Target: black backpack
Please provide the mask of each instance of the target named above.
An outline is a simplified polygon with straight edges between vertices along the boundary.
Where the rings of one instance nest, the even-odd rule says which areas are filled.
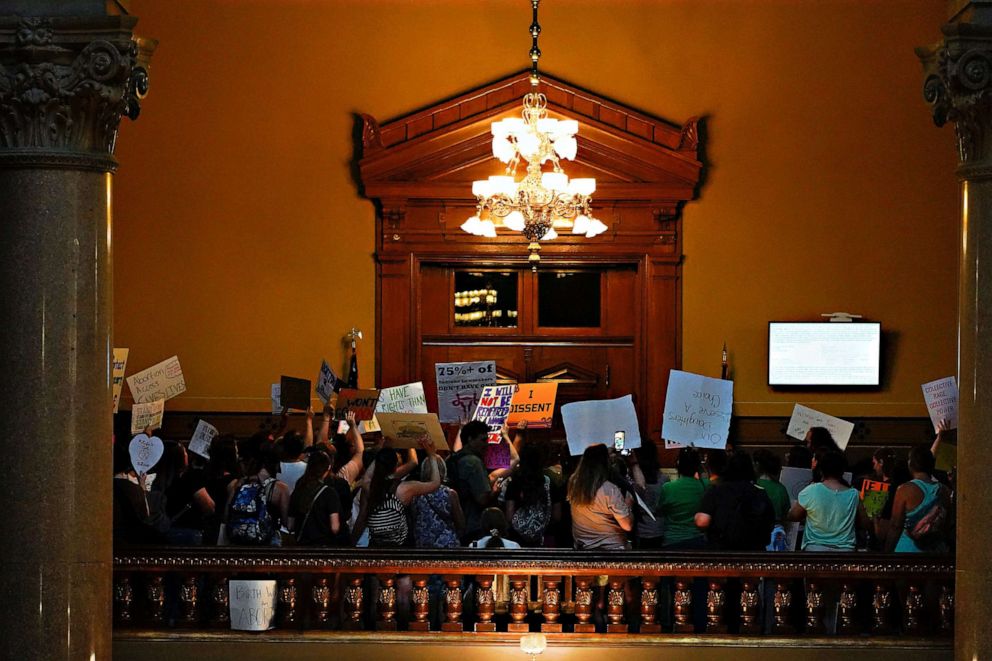
[[[718,536],[721,550],[757,551],[766,549],[775,521],[774,509],[766,493],[762,489],[746,482],[746,488],[741,490],[733,516],[725,522]]]

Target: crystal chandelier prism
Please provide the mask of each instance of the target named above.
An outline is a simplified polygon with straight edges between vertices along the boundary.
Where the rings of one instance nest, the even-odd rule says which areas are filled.
[[[594,178],[570,179],[561,167],[561,160],[574,160],[577,150],[578,121],[572,120],[558,120],[548,116],[546,96],[537,91],[540,80],[537,65],[541,52],[537,46],[541,28],[538,22],[538,0],[531,0],[533,10],[530,84],[533,88],[523,98],[522,116],[495,121],[491,127],[493,156],[506,164],[505,174],[473,182],[472,192],[477,198],[477,212],[461,225],[461,229],[473,235],[496,238],[497,223],[509,230],[522,233],[529,242],[529,262],[535,270],[540,260],[540,242],[558,238],[558,230],[570,230],[573,234],[593,237],[608,229],[605,224],[591,215],[591,195],[597,190]],[[526,162],[525,175],[519,180],[515,179],[520,162]]]

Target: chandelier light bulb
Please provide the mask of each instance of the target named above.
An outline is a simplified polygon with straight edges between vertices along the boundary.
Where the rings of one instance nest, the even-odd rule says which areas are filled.
[[[524,157],[529,161],[536,155],[540,146],[540,140],[536,134],[530,131],[520,134],[517,138],[517,148]]]
[[[464,231],[473,235],[479,235],[479,226],[481,222],[479,217],[477,215],[473,215],[466,220],[460,227]]]
[[[556,239],[559,236],[553,227],[548,229],[548,231],[541,237],[540,241],[548,241]]]
[[[552,191],[559,192],[566,190],[568,186],[569,180],[566,174],[558,172],[543,172],[541,178],[541,182],[544,187]]]
[[[512,142],[504,136],[497,136],[493,138],[492,149],[494,157],[504,163],[509,163],[516,152]]]
[[[574,160],[577,153],[577,140],[572,136],[559,136],[554,142],[554,150],[560,158],[567,160]]]
[[[489,238],[496,238],[497,234],[496,231],[495,226],[492,220],[481,221],[479,228],[481,236]]]
[[[503,225],[507,228],[514,231],[522,231],[525,227],[525,220],[522,213],[519,211],[513,211],[503,219]]]
[[[577,178],[571,180],[570,190],[575,194],[583,196],[590,196],[596,191],[596,184],[595,179],[589,178]]]
[[[588,232],[590,224],[590,220],[585,214],[580,214],[575,219],[573,223],[572,232],[574,234],[585,234]]]
[[[586,238],[592,238],[602,233],[608,229],[606,225],[597,219],[591,217],[589,228],[586,234]]]
[[[472,185],[472,192],[475,197],[489,197],[492,193],[492,188],[488,180],[475,180]]]

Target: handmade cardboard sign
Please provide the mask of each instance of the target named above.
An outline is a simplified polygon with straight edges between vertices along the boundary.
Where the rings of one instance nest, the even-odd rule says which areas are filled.
[[[808,430],[812,427],[823,427],[829,430],[836,444],[842,451],[846,449],[855,425],[845,420],[820,412],[796,403],[794,410],[788,426],[787,435],[798,440],[804,441]]]
[[[201,419],[199,420],[189,443],[189,451],[197,454],[205,458],[210,459],[210,448],[212,441],[219,433],[216,427],[213,426]]]
[[[135,403],[145,403],[160,399],[167,400],[185,392],[186,385],[180,364],[177,356],[173,356],[157,364],[131,376],[126,379]]]
[[[515,386],[516,390],[511,401],[510,413],[506,423],[512,427],[526,420],[529,429],[546,429],[551,427],[558,384],[553,382],[551,383],[528,383]]]
[[[165,401],[160,399],[152,402],[132,405],[131,416],[131,433],[139,433],[147,427],[155,429],[161,426],[164,414],[164,405]]]
[[[323,360],[321,366],[317,379],[316,392],[319,398],[324,405],[328,404],[337,384],[338,378],[325,360]]]
[[[255,631],[265,631],[273,628],[276,611],[277,595],[275,580],[229,580],[230,621],[232,630]]]
[[[380,413],[375,416],[381,427],[383,436],[387,446],[398,448],[419,448],[418,439],[425,435],[429,436],[438,450],[448,450],[446,439],[436,414],[396,413]]]
[[[869,518],[873,518],[881,514],[887,501],[890,485],[884,482],[871,480],[864,480],[860,492],[860,496],[866,514]]]
[[[496,384],[496,376],[495,361],[484,361],[449,363],[435,363],[439,419],[442,423],[457,423],[472,416],[483,387]]]
[[[935,432],[941,419],[948,419],[952,425],[948,429],[957,429],[958,390],[955,377],[952,376],[922,384],[922,388],[929,415],[935,430]]]
[[[512,385],[484,387],[480,395],[479,401],[472,419],[486,423],[489,428],[487,439],[488,444],[499,444],[501,440],[501,430],[509,415],[511,402],[516,386]]]
[[[381,432],[381,428],[375,415],[371,419],[359,422],[359,433],[363,434]]]
[[[127,359],[129,352],[129,348],[113,348],[112,382],[113,406],[113,413],[117,415],[119,408],[119,402],[122,391]]]
[[[306,410],[311,406],[311,384],[310,380],[285,376],[280,376],[280,405],[291,409]]]
[[[617,399],[605,400],[592,400],[569,403],[560,407],[570,453],[573,456],[581,455],[587,447],[601,443],[612,445],[615,433],[619,431],[624,432],[626,450],[641,447],[638,421],[631,394]]]
[[[145,474],[158,463],[162,456],[164,451],[164,446],[161,439],[155,435],[150,437],[143,433],[141,433],[133,437],[129,445],[129,452],[132,465],[138,474]]]
[[[733,381],[713,378],[671,369],[665,403],[662,431],[662,436],[666,441],[666,447],[694,446],[699,448],[724,449],[728,440],[733,401]]]
[[[423,383],[416,382],[409,384],[381,389],[375,412],[428,413]]]
[[[335,406],[335,418],[344,419],[349,411],[355,414],[356,421],[363,421],[372,419],[376,409],[376,405],[379,395],[379,391],[374,389],[359,389],[341,388]]]
[[[504,469],[510,467],[512,459],[509,446],[505,439],[501,439],[497,444],[487,444],[484,460],[485,467],[490,470]]]

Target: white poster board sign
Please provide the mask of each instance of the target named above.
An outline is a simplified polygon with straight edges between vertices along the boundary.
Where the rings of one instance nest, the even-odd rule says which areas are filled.
[[[159,437],[155,436],[150,437],[143,433],[134,436],[129,445],[129,453],[132,465],[138,474],[145,474],[158,463],[162,456],[164,451],[164,446],[162,441]]]
[[[229,587],[230,621],[232,630],[251,631],[265,631],[273,628],[276,611],[277,594],[275,580],[230,580]]]
[[[561,413],[566,432],[570,454],[574,456],[581,455],[589,446],[601,443],[612,446],[615,432],[622,430],[625,434],[625,448],[630,449],[641,447],[641,440],[636,412],[631,394],[616,399],[608,400],[593,400],[569,403],[561,406]]]
[[[164,400],[160,399],[152,402],[132,405],[131,416],[131,433],[139,433],[147,427],[154,429],[161,427],[164,414]]]
[[[806,434],[811,427],[823,427],[829,430],[836,444],[842,451],[846,449],[854,428],[854,424],[845,420],[820,412],[796,403],[787,431],[787,435],[801,441],[805,440]]]
[[[489,429],[486,441],[490,444],[499,444],[502,439],[501,430],[509,415],[511,402],[516,389],[516,385],[506,385],[502,386],[487,386],[483,388],[478,405],[473,415],[473,420],[478,420],[486,423]]]
[[[272,414],[277,415],[281,414],[282,410],[281,399],[281,383],[274,383],[270,385],[270,390],[271,410]]]
[[[326,361],[323,359],[316,383],[316,392],[323,405],[327,405],[334,390],[334,387],[337,382],[337,378]]]
[[[129,348],[113,348],[113,354],[112,377],[113,411],[114,415],[118,413],[120,396],[122,391],[127,359],[129,352]]]
[[[922,388],[928,411],[935,431],[941,419],[948,419],[952,425],[948,429],[957,429],[958,390],[955,377],[952,376],[922,384]]]
[[[435,363],[439,420],[443,423],[457,423],[472,416],[483,388],[487,386],[495,385],[496,381],[495,361],[484,361],[449,363]]]
[[[677,370],[671,370],[666,397],[663,421],[662,436],[666,441],[666,447],[675,447],[682,445],[713,449],[725,449],[728,440],[733,401],[733,381],[713,378]]]
[[[131,376],[126,379],[135,403],[145,403],[160,399],[167,400],[185,392],[186,386],[180,364],[177,356],[173,356],[157,364]]]
[[[376,413],[383,412],[417,413],[428,413],[423,383],[417,382],[409,384],[381,389],[376,408]]]
[[[189,443],[189,451],[193,452],[207,459],[210,459],[210,447],[213,440],[219,433],[216,427],[213,426],[201,419],[199,420]]]

